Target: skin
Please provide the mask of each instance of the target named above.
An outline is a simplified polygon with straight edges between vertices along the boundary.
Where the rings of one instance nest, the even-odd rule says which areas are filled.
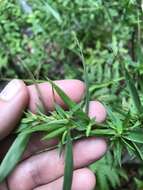
[[[6,180],[6,181],[0,184],[0,190],[62,190],[62,186],[64,169],[64,154],[60,157],[57,149],[52,150],[40,153],[36,153],[46,148],[57,144],[57,140],[55,139],[48,141],[40,141],[41,133],[32,136],[28,146],[21,160],[14,170]],[[38,102],[38,95],[34,85],[26,86],[23,81],[18,80],[20,87],[18,92],[11,100],[7,101],[0,98],[0,142],[0,160],[4,156],[12,142],[12,140],[9,135],[13,129],[14,129],[21,118],[23,111],[26,107],[35,113],[36,111],[36,106]],[[94,137],[96,138],[88,138],[75,142],[73,151],[74,153],[74,174],[73,179],[72,190],[93,190],[96,182],[94,174],[87,168],[88,165],[94,162],[99,159],[105,154],[107,147],[106,143],[104,139]],[[78,80],[62,80],[60,81],[56,81],[60,88],[62,88],[71,99],[78,103],[82,98],[84,94],[85,88],[84,83]],[[106,113],[105,109],[101,103],[96,101],[91,101],[89,108],[89,117],[96,117],[97,122],[103,122],[106,117]],[[46,110],[53,110],[53,102],[52,91],[51,87],[48,83],[39,84],[41,95],[46,106]],[[65,107],[64,103],[56,93],[55,99],[57,103],[64,107]]]

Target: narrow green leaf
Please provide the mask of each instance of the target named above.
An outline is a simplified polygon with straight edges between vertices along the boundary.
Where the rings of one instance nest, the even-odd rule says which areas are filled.
[[[115,127],[115,131],[116,130],[118,134],[121,134],[123,130],[123,126],[122,122],[119,118],[119,117],[116,116],[116,115],[109,106],[105,105],[105,107],[107,111],[107,113],[112,122],[113,123],[109,123],[112,125],[109,125],[111,128],[113,124],[113,127]]]
[[[62,136],[62,140],[61,141],[63,145],[66,141],[67,131],[65,131]]]
[[[63,145],[61,141],[60,141],[58,145],[59,158],[60,157],[62,156],[63,149]]]
[[[66,105],[71,109],[75,107],[76,105],[76,103],[69,98],[63,90],[59,87],[52,81],[48,78],[47,77],[48,82],[53,86],[57,93]]]
[[[140,114],[143,113],[143,109],[140,99],[139,95],[136,88],[134,84],[135,83],[131,77],[130,76],[127,70],[125,68],[125,74],[126,82],[130,92],[133,102],[139,114],[140,112]]]
[[[79,119],[79,118],[83,120],[86,120],[88,122],[90,120],[87,114],[83,112],[83,110],[79,108],[81,108],[80,105],[78,105],[67,96],[64,91],[60,88],[53,82],[48,78],[47,79],[48,81],[53,87],[56,91],[57,93],[63,101],[69,108],[69,110],[73,110],[74,115]]]
[[[115,146],[113,150],[114,158],[115,162],[117,162],[117,165],[118,163],[121,168],[121,162],[122,152],[122,148],[123,148],[121,143],[118,139],[114,144],[115,144]]]
[[[124,77],[119,77],[121,78],[114,79],[110,81],[104,83],[94,84],[96,85],[93,84],[90,88],[90,92],[93,92],[98,89],[102,88],[107,87],[112,84],[116,83],[122,80],[124,80]]]
[[[104,104],[105,107],[110,118],[114,124],[117,123],[117,118],[110,107]]]
[[[28,134],[19,134],[10,148],[0,165],[0,182],[2,182],[10,173],[15,167],[16,165],[20,160],[23,153],[26,148],[27,145],[29,141],[30,135]]]
[[[124,146],[128,151],[130,153],[134,151],[135,150],[130,141],[127,140],[123,138],[121,138],[122,142],[123,142]]]
[[[90,134],[92,128],[92,124],[90,122],[88,126],[87,125],[86,134],[87,138]]]
[[[50,12],[55,19],[56,19],[59,24],[63,23],[62,22],[62,20],[60,15],[57,10],[56,10],[49,4],[47,3],[49,2],[45,2],[43,1],[44,4],[47,12]]]
[[[76,127],[76,130],[81,131],[82,131],[86,130],[87,126],[89,123],[88,123],[84,120],[75,120],[77,121],[71,120],[71,124]]]
[[[68,131],[67,136],[67,140],[65,154],[65,164],[64,175],[63,190],[71,190],[72,183],[73,173],[73,158],[72,143],[70,131]]]
[[[100,136],[110,136],[115,135],[115,131],[111,129],[94,129],[96,130],[92,130],[90,133],[91,136],[95,135]]]
[[[61,118],[65,118],[66,117],[66,113],[64,109],[62,107],[55,103],[55,109],[58,114],[59,114]]]
[[[41,131],[41,132],[44,131],[42,132],[46,131],[49,132],[55,130],[64,126],[68,124],[68,120],[66,119],[60,119],[62,120],[51,121],[46,123],[40,124],[39,124],[36,126],[30,127],[32,128],[28,127],[24,129],[23,129],[22,133],[31,133]]]
[[[130,133],[129,131],[127,135],[124,135],[124,138],[134,142],[143,144],[143,131],[130,131]]]
[[[125,139],[122,138],[122,140],[124,144],[130,155],[134,155],[138,156],[142,161],[143,159],[143,153],[139,148],[135,142],[129,141]]]
[[[48,140],[58,136],[63,133],[66,129],[66,127],[62,127],[60,128],[55,130],[50,133],[49,133],[42,138],[42,140]]]
[[[132,142],[132,146],[133,146],[135,150],[134,152],[142,161],[143,159],[143,153],[136,144],[137,143]]]
[[[89,117],[86,113],[81,110],[79,110],[74,113],[74,118],[77,118],[79,120],[83,120],[83,121],[88,123],[91,119]]]
[[[82,109],[82,104],[80,103],[76,105],[76,106],[69,110],[69,115],[72,116],[74,114],[81,113],[85,113],[81,111]]]

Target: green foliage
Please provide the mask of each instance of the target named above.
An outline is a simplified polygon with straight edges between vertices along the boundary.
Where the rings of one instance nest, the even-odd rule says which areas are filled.
[[[113,158],[111,153],[109,152],[108,151],[107,155],[100,160],[90,166],[90,167],[96,174],[97,179],[97,183],[98,187],[97,190],[110,190],[112,188],[114,189],[119,187],[122,179],[127,180],[128,178],[126,172],[122,169],[116,165],[112,162]]]
[[[41,131],[48,133],[46,139],[59,135],[62,140],[62,146],[65,144],[67,136],[65,126],[69,125],[69,118],[74,116],[74,120],[70,121],[73,127],[72,130],[78,129],[78,134],[75,139],[85,136],[104,136],[110,140],[110,144],[109,148],[112,155],[106,157],[97,163],[99,169],[94,170],[97,174],[97,189],[117,189],[122,189],[122,183],[124,179],[120,180],[121,176],[119,171],[123,172],[128,170],[128,163],[131,162],[130,167],[132,171],[128,173],[129,179],[124,189],[129,189],[133,187],[138,190],[142,188],[142,175],[139,168],[143,165],[141,160],[143,157],[143,134],[142,124],[143,122],[142,108],[143,102],[143,55],[142,57],[143,49],[142,43],[143,39],[142,32],[143,28],[142,19],[143,15],[142,0],[115,0],[111,1],[97,0],[77,0],[73,1],[65,0],[44,0],[19,0],[15,1],[11,0],[0,1],[0,76],[2,80],[9,80],[14,77],[26,79],[26,83],[30,83],[33,79],[23,67],[23,63],[28,67],[30,71],[39,82],[43,82],[48,77],[52,79],[71,78],[85,79],[82,67],[82,62],[86,63],[87,67],[89,88],[91,99],[96,99],[105,103],[109,115],[106,123],[102,124],[98,124],[93,120],[91,121],[82,110],[83,104],[73,106],[69,112],[65,112],[62,108],[55,104],[56,110],[51,117],[45,116],[41,113],[35,115],[31,113],[27,113],[26,118],[22,120],[22,125],[17,132],[25,132],[25,134]],[[68,105],[69,98],[65,101]],[[32,126],[27,129],[27,125]],[[137,156],[135,161],[133,156]],[[134,164],[137,171],[135,173]],[[77,40],[73,34],[76,34]],[[130,182],[131,186],[127,187]],[[97,130],[93,127],[94,124]]]
[[[143,181],[136,178],[135,177],[135,181],[137,188],[137,189],[141,190],[143,187]]]
[[[135,106],[139,114],[142,114],[143,112],[143,108],[141,104],[140,98],[136,88],[134,84],[134,82],[131,78],[127,70],[125,68],[125,71],[126,81],[131,95]]]
[[[0,65],[2,77],[11,77],[16,76],[21,78],[27,75],[21,67],[21,59],[26,63],[37,78],[43,78],[52,72],[57,73],[59,77],[66,74],[66,77],[80,77],[79,56],[74,52],[76,44],[72,34],[74,30],[84,50],[84,54],[87,55],[85,61],[90,65],[90,69],[93,77],[92,82],[99,81],[100,83],[103,78],[100,74],[99,69],[102,73],[105,67],[106,77],[106,81],[111,78],[111,73],[109,67],[113,65],[112,72],[116,77],[119,76],[118,70],[118,66],[123,57],[129,65],[133,65],[134,61],[140,62],[142,59],[140,55],[142,51],[140,44],[142,38],[140,34],[141,32],[142,26],[140,21],[142,14],[139,8],[141,4],[137,1],[124,0],[120,1],[107,2],[100,0],[95,1],[91,0],[84,1],[80,0],[71,1],[67,0],[58,0],[54,1],[48,0],[45,1],[41,0],[32,0],[28,1],[24,0],[10,1],[6,0],[0,2],[1,6],[0,11],[0,32],[1,50],[0,57],[1,63]],[[9,70],[4,68],[8,66]],[[55,78],[52,74],[50,77]]]

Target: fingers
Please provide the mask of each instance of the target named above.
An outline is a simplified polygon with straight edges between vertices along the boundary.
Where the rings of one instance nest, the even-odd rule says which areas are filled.
[[[22,160],[23,160],[31,156],[40,152],[41,151],[43,151],[50,148],[51,147],[56,146],[58,143],[58,139],[53,139],[46,141],[41,140],[43,136],[42,133],[35,133],[37,134],[33,134],[30,140],[27,148],[22,158]]]
[[[80,101],[84,94],[85,87],[84,83],[78,80],[58,80],[60,81],[55,81],[56,84],[70,97],[73,101],[78,102]],[[47,109],[48,110],[52,111],[54,108],[54,104],[53,93],[51,85],[48,83],[43,83],[38,85],[41,95],[41,97]],[[36,87],[35,89],[35,85],[32,85],[28,87],[30,96],[30,100],[29,107],[32,112],[36,112],[37,108],[37,106],[40,102],[39,101],[39,97]],[[58,104],[64,107],[65,107],[65,105],[63,101],[61,99],[57,94],[58,93],[54,93],[55,95],[55,99]]]
[[[26,87],[24,83],[20,80],[17,80],[15,79],[8,83],[8,84],[1,93],[0,96],[0,135],[0,140],[8,135],[13,129],[21,117],[22,113],[28,102],[28,92]]]
[[[93,173],[88,169],[86,168],[82,168],[84,169],[79,169],[74,171],[73,176],[72,190],[93,190],[95,186],[95,177]],[[46,185],[41,186],[34,189],[35,190],[62,190],[63,188],[63,177],[60,178]]]
[[[58,141],[57,139],[52,139],[48,141],[45,141],[41,140],[43,136],[42,133],[35,133],[37,134],[33,134],[31,137],[26,150],[25,151],[21,159],[22,160],[23,160],[31,156],[32,155],[39,153],[39,152],[50,148],[56,145],[57,145]],[[14,140],[13,136],[8,136],[8,137],[1,141],[0,146],[1,146],[0,153],[0,161],[2,160],[7,152],[11,145]]]
[[[106,119],[106,115],[107,115],[105,108],[99,101],[91,101],[89,105],[89,115],[91,118],[95,118],[97,122],[101,123],[102,122]]]
[[[63,175],[64,171],[64,155],[60,156],[59,158],[59,153],[56,149],[51,151],[42,153],[43,154],[36,155],[22,162],[15,170],[8,179],[8,183],[11,190],[27,190],[35,188],[39,186],[39,185],[43,185],[52,182],[52,181],[57,179]],[[97,138],[89,138],[81,141],[77,141],[74,145],[73,151],[74,153],[74,168],[79,168],[84,167],[88,165],[101,157],[106,151],[107,146],[105,141],[101,139]]]

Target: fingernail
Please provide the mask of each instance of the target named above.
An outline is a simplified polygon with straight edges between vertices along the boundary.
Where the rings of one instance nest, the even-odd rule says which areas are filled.
[[[14,98],[21,88],[21,84],[19,80],[15,79],[12,80],[12,81],[8,83],[6,87],[4,88],[0,94],[0,99],[5,101],[9,101],[13,98]]]

